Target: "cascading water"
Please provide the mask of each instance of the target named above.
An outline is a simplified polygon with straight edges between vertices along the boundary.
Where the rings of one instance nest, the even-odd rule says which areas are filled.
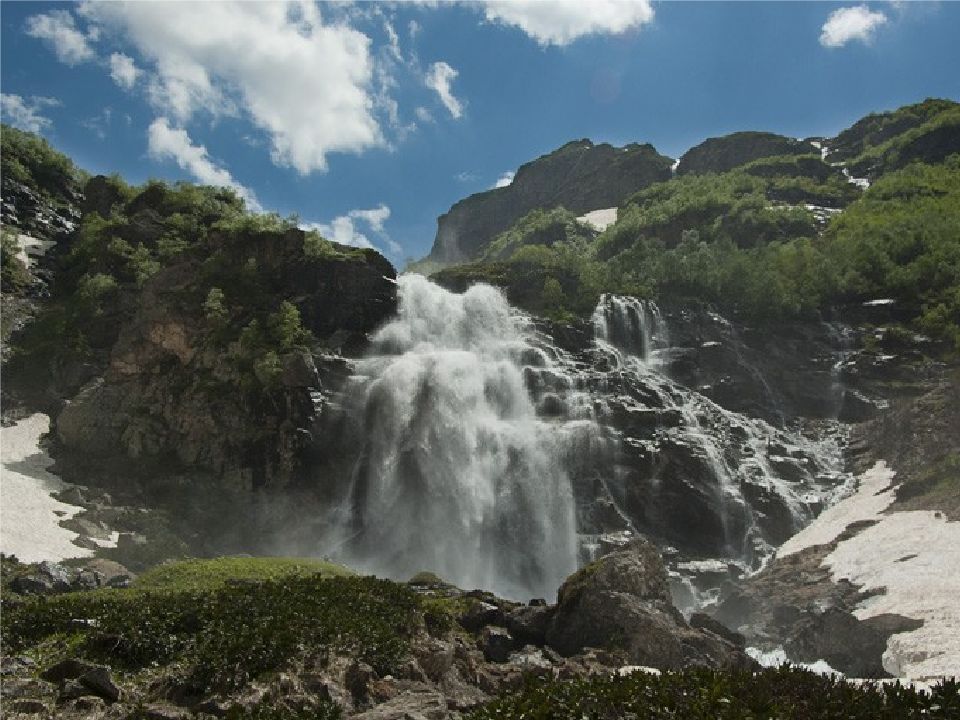
[[[655,303],[632,297],[604,294],[593,313],[592,320],[596,337],[605,342],[640,358],[650,365],[658,365],[660,361],[659,352],[669,347],[669,335],[659,307]]]
[[[607,364],[642,389],[647,399],[642,402],[657,408],[658,417],[677,417],[658,429],[649,445],[656,456],[665,447],[688,447],[705,469],[715,498],[720,530],[713,554],[743,563],[747,568],[759,566],[769,557],[778,543],[810,521],[840,479],[838,449],[816,443],[786,429],[776,429],[764,421],[727,410],[706,397],[671,380],[663,370],[663,358],[668,349],[658,338],[668,338],[664,318],[653,302],[604,295],[593,315],[597,347],[608,356]],[[652,476],[644,481],[657,485],[656,468]],[[784,509],[777,517],[775,507]]]
[[[525,384],[524,368],[531,363],[548,372],[554,361],[536,348],[530,320],[511,308],[497,289],[477,284],[461,296],[449,292],[416,274],[399,278],[399,315],[374,336],[372,352],[359,365],[355,391],[364,419],[364,445],[336,522],[339,554],[350,563],[377,573],[403,579],[427,569],[464,588],[486,588],[511,598],[549,597],[576,566],[577,544],[573,496],[563,450],[577,429],[589,430],[590,421],[541,421]]]

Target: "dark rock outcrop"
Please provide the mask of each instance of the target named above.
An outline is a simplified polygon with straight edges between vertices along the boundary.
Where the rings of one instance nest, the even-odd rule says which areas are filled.
[[[831,667],[854,677],[887,677],[881,661],[889,637],[896,633],[915,629],[923,623],[905,617],[886,614],[859,621],[853,612],[865,597],[856,586],[845,580],[834,582],[829,569],[823,566],[823,559],[837,546],[835,542],[828,545],[811,547],[771,562],[761,573],[741,581],[727,583],[722,590],[721,600],[711,611],[712,617],[743,634],[748,644],[765,649],[780,647],[795,661],[804,662],[826,661]],[[857,528],[850,528],[847,533],[855,533]]]
[[[554,151],[520,167],[510,185],[476,194],[458,202],[438,220],[438,231],[429,260],[447,264],[473,258],[499,233],[507,229],[527,213],[536,208],[550,209],[560,206],[578,214],[597,209],[617,206],[629,195],[655,182],[667,180],[671,177],[671,159],[659,154],[651,145],[632,144],[619,149],[607,144],[594,145],[591,141],[585,139],[569,143]]]
[[[766,132],[745,131],[708,139],[684,153],[677,168],[677,175],[692,173],[725,172],[739,166],[761,158],[784,155],[800,155],[813,153],[817,150],[808,142]]]
[[[623,550],[609,555],[583,568],[566,580],[558,592],[558,605],[547,633],[547,643],[563,655],[572,655],[588,647],[621,648],[630,663],[668,669],[702,665],[726,667],[748,667],[752,664],[742,648],[708,629],[696,629],[687,624],[671,602],[666,570],[659,552],[653,544],[644,539],[637,539]]]

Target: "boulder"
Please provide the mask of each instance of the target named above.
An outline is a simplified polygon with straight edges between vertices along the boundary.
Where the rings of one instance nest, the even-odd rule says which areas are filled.
[[[467,630],[471,632],[476,632],[488,625],[499,622],[502,617],[502,613],[499,607],[490,603],[485,602],[478,600],[472,602],[464,613],[459,619],[459,623]]]
[[[592,646],[622,650],[630,664],[669,669],[695,666],[733,667],[748,666],[752,663],[742,650],[724,637],[689,626],[671,602],[666,569],[656,547],[645,538],[638,538],[623,550],[604,557],[571,575],[559,589],[557,608],[547,631],[546,642],[563,655],[570,656]]]
[[[478,642],[478,646],[483,653],[485,659],[490,662],[503,663],[508,661],[511,652],[515,645],[514,640],[506,628],[491,626],[485,626],[481,632]]]
[[[520,643],[538,646],[544,645],[548,628],[553,615],[554,609],[544,604],[521,606],[508,611],[505,616],[505,624],[511,635]]]

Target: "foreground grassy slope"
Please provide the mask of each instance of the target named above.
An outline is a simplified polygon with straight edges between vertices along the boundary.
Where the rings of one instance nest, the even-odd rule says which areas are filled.
[[[5,595],[2,617],[3,653],[24,654],[37,662],[38,672],[65,658],[108,663],[123,690],[124,718],[155,717],[142,710],[158,700],[187,709],[210,697],[231,698],[219,713],[235,720],[336,719],[346,714],[335,696],[320,692],[308,698],[274,687],[279,680],[295,686],[324,667],[336,677],[335,667],[346,668],[346,683],[362,662],[389,685],[389,675],[408,673],[413,657],[439,659],[450,645],[436,644],[442,638],[459,646],[457,653],[470,654],[478,638],[458,627],[455,620],[475,602],[467,596],[424,595],[405,584],[346,575],[345,569],[319,561],[288,558],[224,558],[170,563],[143,575],[133,588],[97,590],[18,600]],[[503,686],[500,698],[465,710],[462,714],[474,720],[525,718],[534,720],[639,718],[825,720],[949,719],[960,713],[960,684],[943,682],[930,695],[894,686],[855,685],[788,667],[752,672],[694,668],[657,675],[641,672],[622,677],[599,665],[591,673],[545,674],[534,665]],[[251,703],[252,682],[275,688]],[[436,578],[422,577],[416,582],[421,586],[443,586]],[[479,674],[496,672],[497,663],[473,668]],[[408,686],[429,691],[424,679]],[[430,679],[441,689],[440,676],[435,670]]]
[[[22,600],[5,606],[2,621],[5,653],[29,652],[49,663],[63,656],[106,662],[133,675],[157,667],[191,694],[237,689],[264,672],[281,670],[300,657],[327,650],[357,657],[387,675],[406,652],[408,640],[422,623],[422,609],[414,593],[404,585],[370,578],[351,577],[344,570],[325,563],[263,558],[211,560],[169,564],[147,574],[133,588],[88,591]]]

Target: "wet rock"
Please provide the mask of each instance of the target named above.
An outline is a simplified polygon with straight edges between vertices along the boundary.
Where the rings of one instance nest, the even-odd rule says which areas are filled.
[[[502,617],[502,612],[498,606],[482,601],[476,600],[470,604],[466,611],[459,619],[459,623],[467,630],[471,632],[476,632],[485,626],[499,622]]]
[[[691,627],[708,631],[725,639],[739,647],[745,647],[745,639],[742,634],[731,630],[721,623],[705,613],[693,613],[690,618],[689,623]]]
[[[478,646],[483,653],[485,659],[490,662],[503,663],[508,661],[510,653],[515,645],[514,640],[509,631],[504,628],[492,626],[487,626],[482,629],[478,642]]]
[[[293,352],[286,355],[282,361],[281,382],[287,387],[317,387],[320,383],[318,372],[310,353],[305,352]]]
[[[589,647],[607,647],[623,650],[628,664],[645,665],[666,669],[698,665],[727,667],[748,666],[752,663],[744,653],[725,638],[690,627],[671,602],[666,569],[655,546],[644,538],[638,538],[623,551],[611,554],[571,575],[560,588],[557,608],[547,633],[547,643],[563,655],[570,656]]]
[[[511,635],[520,643],[541,646],[546,642],[546,634],[555,609],[544,605],[521,606],[508,611],[505,615],[505,624]]]

